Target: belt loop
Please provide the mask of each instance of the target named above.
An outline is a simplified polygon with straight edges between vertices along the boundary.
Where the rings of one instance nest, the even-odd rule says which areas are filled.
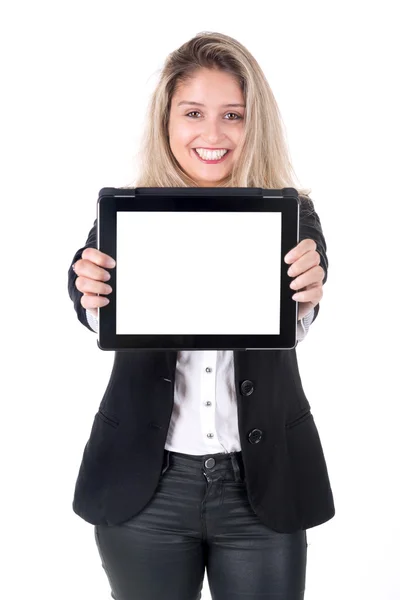
[[[237,481],[241,481],[240,468],[235,453],[231,453],[230,455],[235,477],[235,482]]]
[[[170,461],[170,455],[169,450],[165,449],[164,448],[164,453],[163,466],[161,474],[161,477],[169,467]]]

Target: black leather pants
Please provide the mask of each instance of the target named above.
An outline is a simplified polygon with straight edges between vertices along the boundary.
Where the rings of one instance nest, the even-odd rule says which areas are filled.
[[[253,511],[248,500],[241,452],[195,456],[164,450],[164,464],[157,489],[149,503],[132,519],[115,526],[95,525],[95,539],[111,590],[111,597],[117,600],[200,600],[205,568],[212,600],[304,600],[307,551],[307,538],[305,529],[292,533],[279,533],[265,526]]]

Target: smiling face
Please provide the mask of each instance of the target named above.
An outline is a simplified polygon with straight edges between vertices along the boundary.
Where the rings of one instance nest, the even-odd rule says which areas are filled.
[[[221,71],[202,68],[195,75],[193,79],[178,86],[172,98],[168,128],[170,148],[181,167],[200,187],[218,187],[218,183],[228,176],[241,150],[241,140],[244,128],[245,102],[240,86],[232,75]],[[215,156],[202,152],[202,159],[194,148],[229,150],[220,160],[221,153]]]

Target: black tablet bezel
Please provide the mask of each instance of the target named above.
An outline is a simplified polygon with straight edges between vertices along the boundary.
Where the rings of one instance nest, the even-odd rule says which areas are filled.
[[[116,259],[116,267],[109,270],[111,278],[108,282],[113,289],[112,293],[107,295],[110,303],[99,309],[99,326],[97,344],[100,349],[117,351],[152,350],[225,350],[292,349],[297,346],[297,322],[298,302],[291,299],[294,292],[290,286],[292,279],[287,273],[289,266],[284,260],[284,256],[299,242],[299,225],[300,203],[297,190],[293,188],[273,189],[251,188],[101,188],[97,204],[97,248]],[[116,335],[116,296],[118,292],[116,284],[118,261],[116,254],[116,215],[118,211],[161,211],[227,211],[282,212],[281,281],[281,305],[280,334],[240,335]],[[235,285],[239,293],[251,293],[251,281],[246,282],[245,273],[238,273],[238,280]],[[170,206],[165,207],[167,198]],[[174,272],[171,268],[171,279]]]

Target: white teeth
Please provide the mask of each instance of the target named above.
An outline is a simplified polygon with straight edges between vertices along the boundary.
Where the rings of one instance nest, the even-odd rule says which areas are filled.
[[[199,148],[194,150],[199,154],[199,156],[202,158],[206,160],[218,160],[228,152],[228,150],[220,150],[216,151],[206,150]]]

